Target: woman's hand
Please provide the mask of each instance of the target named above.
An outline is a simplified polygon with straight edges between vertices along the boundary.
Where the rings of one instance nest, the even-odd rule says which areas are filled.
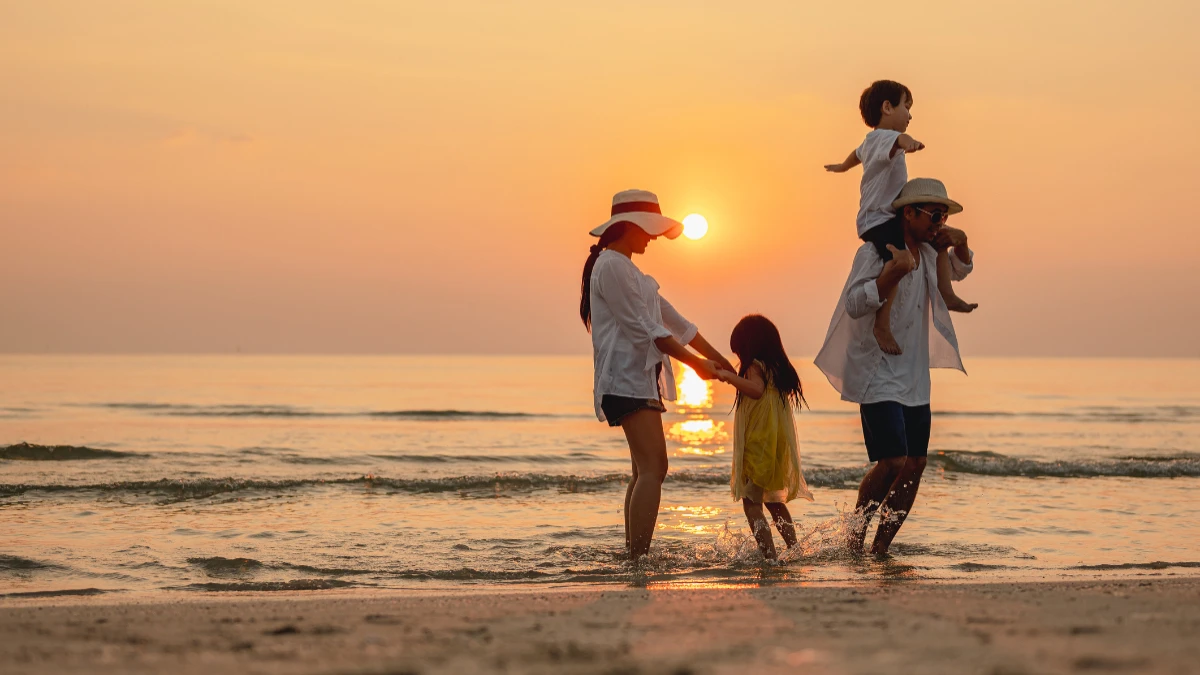
[[[691,366],[701,378],[706,380],[719,379],[719,372],[721,368],[720,364],[710,359],[702,359]]]

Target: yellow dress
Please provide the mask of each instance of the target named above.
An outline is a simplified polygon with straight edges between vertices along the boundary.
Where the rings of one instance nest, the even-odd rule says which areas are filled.
[[[735,433],[731,489],[734,500],[749,498],[753,501],[781,503],[800,497],[810,501],[814,500],[802,474],[792,410],[767,375],[766,388],[762,397],[756,400],[743,395],[735,413]],[[763,364],[756,362],[765,371]]]

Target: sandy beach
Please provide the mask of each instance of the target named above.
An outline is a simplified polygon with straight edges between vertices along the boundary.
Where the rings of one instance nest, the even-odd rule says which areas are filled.
[[[894,583],[858,586],[598,589],[487,593],[365,595],[360,591],[282,597],[266,594],[117,600],[97,597],[9,598],[0,601],[0,671],[9,673],[104,672],[241,673],[735,673],[982,673],[993,674],[1095,672],[1187,673],[1200,671],[1200,578],[1147,577],[1115,581],[984,584]]]

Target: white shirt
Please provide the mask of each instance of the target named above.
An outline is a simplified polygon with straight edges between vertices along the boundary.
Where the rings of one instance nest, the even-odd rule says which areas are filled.
[[[865,141],[854,152],[864,167],[860,187],[860,208],[856,223],[859,238],[868,230],[889,220],[895,214],[891,204],[897,197],[907,181],[908,177],[904,150],[897,149],[894,156],[891,152],[901,132],[884,129],[874,129],[866,135]]]
[[[920,266],[899,282],[896,304],[890,312],[892,334],[903,349],[902,355],[888,355],[881,350],[873,334],[875,314],[882,305],[876,282],[885,264],[872,243],[866,243],[858,250],[849,276],[830,324],[825,342],[814,362],[845,401],[860,403],[895,401],[907,405],[924,405],[930,402],[929,368],[953,368],[965,372],[949,311],[937,288],[936,250],[926,242],[920,245]],[[964,263],[951,251],[952,279],[961,280],[973,270],[973,263]]]
[[[616,251],[606,250],[600,253],[591,274],[591,332],[594,354],[594,402],[597,419],[605,421],[601,406],[602,397],[607,394],[634,398],[675,400],[675,385],[670,359],[657,348],[654,341],[663,337],[673,337],[686,346],[696,337],[697,327],[682,316],[658,293],[659,285],[652,277],[642,273],[630,259]],[[655,370],[658,363],[663,366],[660,378],[656,378]]]

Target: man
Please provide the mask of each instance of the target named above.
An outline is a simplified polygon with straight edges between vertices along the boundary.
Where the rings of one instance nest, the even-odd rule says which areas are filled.
[[[858,403],[866,448],[872,466],[861,483],[856,507],[862,521],[849,541],[853,550],[862,552],[869,521],[882,504],[884,510],[870,552],[879,556],[885,555],[914,503],[926,463],[930,429],[930,367],[948,367],[964,371],[948,308],[937,288],[937,249],[949,249],[953,281],[962,280],[972,269],[973,252],[968,247],[966,233],[945,225],[947,217],[963,208],[948,197],[944,184],[935,179],[919,178],[907,182],[893,205],[896,215],[886,227],[893,227],[893,235],[880,244],[866,243],[859,249],[822,348],[815,362],[844,400]],[[895,288],[897,292],[891,312],[891,326],[901,354],[884,354],[872,334],[875,315]]]

